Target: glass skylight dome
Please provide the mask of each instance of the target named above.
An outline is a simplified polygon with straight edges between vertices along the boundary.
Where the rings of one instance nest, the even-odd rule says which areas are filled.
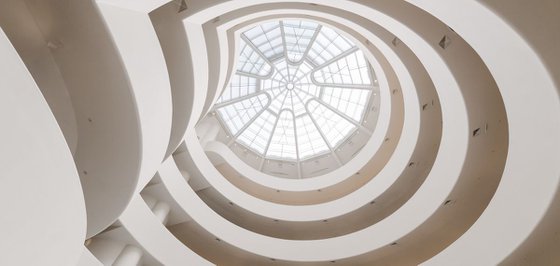
[[[331,28],[313,22],[300,20],[283,20],[264,23],[242,33],[241,37],[236,72],[215,106],[219,120],[229,133],[233,140],[267,159],[276,159],[288,161],[300,161],[334,152],[340,144],[360,126],[364,118],[364,112],[370,101],[375,76],[363,53],[354,43]]]

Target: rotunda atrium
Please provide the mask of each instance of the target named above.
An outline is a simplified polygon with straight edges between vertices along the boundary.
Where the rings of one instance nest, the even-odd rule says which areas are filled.
[[[338,146],[352,134],[359,130],[371,136],[371,131],[364,126],[368,119],[366,109],[371,109],[373,102],[369,99],[375,96],[378,90],[374,73],[362,51],[351,41],[327,26],[305,20],[279,20],[260,24],[242,33],[240,39],[236,42],[241,43],[236,72],[214,107],[219,116],[219,120],[228,132],[228,142],[235,141],[263,157],[257,170],[261,170],[266,158],[298,163],[298,169],[302,166],[300,162],[327,154],[335,157],[337,164],[342,164],[336,153]],[[296,178],[303,177],[300,169]]]
[[[6,208],[1,220],[0,265],[533,265],[559,265],[560,196],[560,96],[560,29],[560,1],[445,0],[87,0],[81,1],[9,0],[0,2],[0,170],[0,194]]]

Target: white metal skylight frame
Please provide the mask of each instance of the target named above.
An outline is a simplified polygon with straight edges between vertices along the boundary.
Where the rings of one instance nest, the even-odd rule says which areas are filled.
[[[373,87],[374,74],[362,51],[352,42],[331,28],[310,21],[290,19],[263,23],[242,33],[240,54],[236,73],[214,107],[222,124],[231,137],[230,143],[237,142],[266,158],[298,162],[329,153],[340,163],[335,153],[336,148],[357,130],[361,129],[371,134],[362,124],[363,117],[370,100]]]

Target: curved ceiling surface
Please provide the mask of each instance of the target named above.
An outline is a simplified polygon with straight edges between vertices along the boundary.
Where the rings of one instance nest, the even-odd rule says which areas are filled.
[[[416,0],[396,1],[324,0],[155,1],[93,0],[61,5],[55,0],[0,1],[0,51],[8,60],[1,67],[0,101],[6,98],[3,135],[8,149],[3,152],[5,199],[18,198],[6,205],[5,244],[0,241],[0,265],[120,265],[388,265],[558,265],[560,261],[558,170],[560,122],[549,117],[560,113],[557,85],[560,75],[555,59],[560,36],[549,34],[560,21],[556,14],[560,1],[550,0],[529,7],[520,0],[505,3],[495,0],[441,2]],[[37,166],[52,165],[57,169],[37,174]],[[55,222],[72,220],[71,228],[51,225]],[[72,203],[61,214],[59,202]],[[530,72],[531,79],[510,79]]]

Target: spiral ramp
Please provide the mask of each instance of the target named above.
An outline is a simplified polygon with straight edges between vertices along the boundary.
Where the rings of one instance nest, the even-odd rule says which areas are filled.
[[[555,0],[529,1],[359,0],[228,0],[94,0],[72,1],[36,0],[8,0],[0,2],[0,117],[3,125],[0,135],[1,196],[5,212],[0,221],[3,238],[0,242],[0,265],[556,265],[560,263],[560,195],[560,118],[559,84],[560,80],[560,2]],[[368,114],[376,122],[362,128],[369,138],[353,135],[340,144],[342,166],[313,178],[280,178],[252,166],[244,156],[248,153],[220,140],[227,134],[216,122],[215,104],[235,73],[240,32],[261,22],[285,18],[312,20],[345,33],[365,54],[378,79],[378,96]],[[353,155],[344,157],[344,149],[359,149]],[[352,147],[361,140],[364,146]]]

